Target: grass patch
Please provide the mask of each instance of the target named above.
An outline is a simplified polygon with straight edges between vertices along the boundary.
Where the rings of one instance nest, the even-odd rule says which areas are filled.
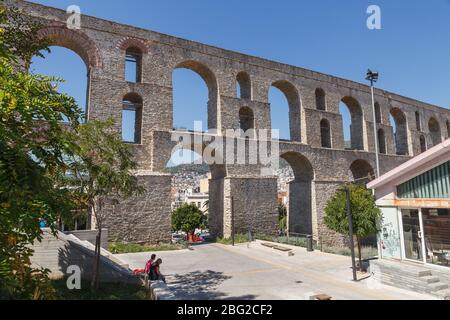
[[[108,249],[111,253],[115,254],[130,253],[149,252],[166,251],[181,250],[187,248],[187,244],[160,244],[156,245],[136,244],[130,243],[114,242],[109,244]]]
[[[86,281],[82,282],[80,290],[69,290],[66,284],[66,280],[51,281],[53,286],[56,290],[56,299],[59,300],[151,300],[150,292],[144,286],[125,284],[105,284],[107,283],[100,284],[100,288],[96,292],[91,292],[90,287],[90,283]]]
[[[256,235],[256,239],[266,241],[274,242],[282,244],[286,244],[301,247],[306,247],[306,238],[302,237],[298,237],[290,236],[289,238],[285,236],[279,236],[261,235],[257,234],[259,235]]]
[[[249,239],[248,234],[236,234],[235,237],[235,243],[237,244],[241,243],[245,243],[249,242]],[[228,238],[220,238],[216,239],[216,242],[222,244],[227,245],[231,245],[232,243],[232,238],[230,237]]]
[[[350,248],[342,247],[325,247],[325,245],[322,249],[323,252],[328,253],[341,255],[346,256],[351,256],[351,252]],[[362,247],[362,259],[367,259],[372,258],[378,255],[378,249],[373,247]],[[358,257],[358,250],[359,249],[355,248],[355,253],[357,259]]]
[[[285,236],[272,236],[268,235],[257,234],[256,239],[264,241],[268,241],[282,244],[286,244],[306,248],[306,237],[296,237],[290,236],[289,239]],[[351,256],[351,252],[350,248],[346,247],[330,247],[324,246],[321,248],[317,245],[314,246],[315,249],[323,252],[328,253],[346,256]],[[367,259],[372,258],[378,255],[378,249],[374,247],[364,246],[362,249],[362,258]],[[358,255],[357,247],[355,247],[355,254]]]

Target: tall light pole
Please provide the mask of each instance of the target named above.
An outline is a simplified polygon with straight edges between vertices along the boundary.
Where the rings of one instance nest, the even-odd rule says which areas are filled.
[[[375,107],[374,88],[374,83],[378,81],[379,76],[378,72],[374,72],[369,69],[366,75],[366,80],[370,81],[371,90],[372,106],[373,115],[374,133],[375,148],[376,158],[376,168],[377,178],[380,177],[379,153],[379,146],[378,137],[377,126],[376,111]]]

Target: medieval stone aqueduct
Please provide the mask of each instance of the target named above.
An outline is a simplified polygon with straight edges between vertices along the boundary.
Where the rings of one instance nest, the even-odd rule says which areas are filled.
[[[136,127],[139,133],[133,146],[140,169],[139,176],[147,191],[145,195],[125,202],[115,209],[107,225],[111,238],[126,241],[166,241],[170,239],[171,177],[165,169],[175,143],[170,140],[173,132],[172,73],[177,68],[188,68],[198,73],[205,80],[209,91],[208,114],[208,128],[218,128],[220,136],[228,129],[237,129],[244,123],[256,129],[270,129],[271,125],[268,91],[272,84],[285,94],[289,104],[291,141],[280,141],[280,154],[293,168],[295,178],[290,184],[289,216],[292,231],[311,234],[327,243],[338,243],[343,239],[327,229],[321,222],[325,204],[343,182],[367,176],[375,166],[372,111],[369,87],[343,79],[158,33],[87,16],[82,17],[80,30],[71,30],[66,27],[67,15],[65,11],[22,1],[8,0],[8,4],[20,7],[25,12],[42,20],[46,26],[40,33],[50,38],[54,44],[71,49],[81,56],[88,68],[88,119],[102,119],[113,116],[119,131],[125,100],[133,102],[137,108]],[[211,165],[212,177],[210,183],[210,223],[212,231],[219,235],[229,235],[231,231],[231,198],[234,197],[234,219],[237,232],[247,232],[248,228],[258,232],[275,233],[277,221],[277,179],[273,176],[261,176],[259,165]],[[376,90],[378,133],[382,154],[380,161],[382,174],[449,136],[450,110],[431,105],[381,90]],[[344,148],[343,123],[338,109],[341,101],[347,105],[352,115],[351,151]],[[127,51],[139,56],[140,79],[135,83],[125,81],[124,70]],[[389,122],[389,113],[395,118],[397,129],[396,136]],[[236,82],[240,84],[241,96],[237,97]]]

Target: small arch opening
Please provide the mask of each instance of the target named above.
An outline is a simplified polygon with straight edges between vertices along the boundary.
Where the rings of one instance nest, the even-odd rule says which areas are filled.
[[[245,72],[241,72],[237,74],[236,82],[237,97],[238,97],[242,99],[249,99],[249,101],[252,97],[251,81],[249,75]]]
[[[422,134],[420,137],[420,149],[421,153],[425,152],[427,150],[427,146],[425,137]]]
[[[421,127],[421,120],[420,115],[418,111],[415,112],[416,129],[417,131],[421,131],[422,130]]]
[[[379,129],[378,132],[378,137],[379,151],[381,154],[385,154],[387,153],[386,148],[386,141],[385,134],[383,129]]]
[[[141,143],[142,114],[142,108],[143,104],[142,99],[138,94],[134,93],[129,93],[123,98],[122,117],[122,140],[126,143],[137,144]]]
[[[255,125],[254,116],[253,110],[248,107],[242,107],[239,111],[239,119],[240,129],[244,131],[245,132],[249,130],[254,129]]]
[[[126,50],[125,57],[125,81],[133,83],[140,83],[142,80],[142,52],[139,48],[135,47],[131,47]]]
[[[378,124],[382,123],[382,120],[381,109],[380,105],[377,101],[375,104],[375,111],[376,123]]]
[[[324,148],[331,148],[331,135],[330,124],[328,120],[324,119],[322,119],[320,123],[321,141],[321,146]]]
[[[326,96],[325,91],[321,88],[317,88],[315,91],[316,102],[316,106],[317,110],[320,110],[325,111],[326,109]]]

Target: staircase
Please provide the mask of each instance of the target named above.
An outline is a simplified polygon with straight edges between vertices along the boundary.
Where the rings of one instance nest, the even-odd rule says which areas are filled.
[[[373,275],[373,276],[384,284],[417,292],[432,295],[440,299],[450,300],[450,268],[448,272],[442,271],[436,271],[432,268],[428,268],[424,266],[410,263],[387,260],[372,260],[370,263],[370,271]]]
[[[43,238],[41,242],[36,242],[33,246],[34,253],[31,259],[33,264],[38,267],[42,267],[51,270],[50,277],[58,279],[65,276],[68,266],[74,265],[79,266],[82,272],[81,277],[88,280],[92,277],[93,264],[95,253],[95,247],[92,243],[80,239],[73,235],[60,232],[57,233],[56,237],[52,234],[50,230],[44,229]],[[102,248],[100,260],[100,280],[106,282],[136,283],[140,280],[134,276],[128,265],[106,250]]]

